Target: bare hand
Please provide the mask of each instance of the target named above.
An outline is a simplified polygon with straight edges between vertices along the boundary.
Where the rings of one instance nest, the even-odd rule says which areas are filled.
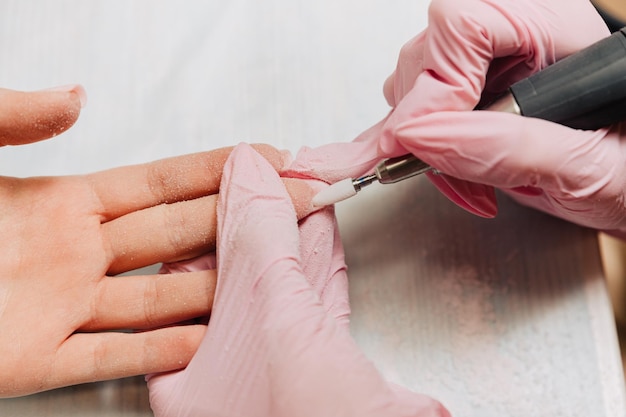
[[[83,176],[25,178],[0,177],[0,287],[0,397],[17,396],[79,383],[180,369],[186,366],[199,345],[206,327],[201,325],[173,325],[184,320],[209,314],[217,276],[209,271],[165,275],[117,277],[113,275],[156,263],[185,259],[213,250],[215,243],[215,205],[223,165],[231,149],[220,150],[173,158],[142,165],[120,168]],[[73,125],[80,112],[79,89],[71,91],[56,91],[29,93],[0,90],[0,143],[4,145],[34,142],[60,133]],[[289,181],[288,186],[297,201],[309,201],[312,191],[304,183]],[[273,147],[256,146],[277,170],[283,166],[283,155]],[[306,214],[306,204],[300,203],[300,215]],[[142,331],[113,331],[121,329]]]

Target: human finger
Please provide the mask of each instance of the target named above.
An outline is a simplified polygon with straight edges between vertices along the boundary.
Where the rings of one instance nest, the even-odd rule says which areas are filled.
[[[303,308],[298,299],[304,298],[309,303],[316,301],[305,279],[298,269],[298,229],[296,215],[289,196],[275,171],[248,146],[240,145],[234,151],[225,167],[218,208],[219,224],[218,272],[219,280],[214,308],[206,335],[191,363],[181,373],[162,375],[150,378],[151,403],[156,415],[168,415],[184,395],[188,409],[182,413],[197,414],[204,404],[210,403],[213,410],[219,413],[224,398],[230,398],[234,392],[246,400],[231,403],[229,412],[240,415],[249,415],[260,399],[266,397],[267,372],[264,386],[250,390],[259,370],[265,369],[265,350],[269,344],[264,342],[261,335],[268,333],[273,335],[282,334],[279,324],[284,322],[285,305],[293,303]],[[243,389],[233,390],[233,384],[244,379]],[[294,315],[290,314],[288,319],[295,320]],[[217,375],[226,375],[218,381]]]
[[[403,45],[400,52],[396,69],[385,81],[383,87],[383,94],[388,104],[392,107],[396,107],[402,98],[413,88],[416,78],[423,70],[423,63],[425,30]]]
[[[225,161],[232,150],[231,146],[210,151],[169,158],[145,164],[116,168],[86,176],[100,202],[99,212],[103,222],[113,219],[128,213],[161,204],[193,199],[217,193]],[[253,145],[270,163],[277,170],[282,169],[285,163],[286,154],[269,145],[258,144]]]
[[[485,184],[499,188],[515,190],[519,195],[526,194],[536,201],[541,194],[547,195],[545,210],[574,221],[598,228],[604,228],[618,221],[625,214],[620,211],[616,212],[612,207],[622,207],[611,203],[623,197],[622,178],[626,178],[623,147],[620,136],[622,124],[596,131],[575,130],[548,121],[495,112],[480,111],[476,112],[443,112],[422,117],[399,131],[399,138],[420,136],[419,142],[412,141],[411,150],[424,155],[427,163],[456,178]],[[585,213],[581,206],[602,208],[603,212]],[[584,219],[592,214],[593,218]]]
[[[93,305],[88,320],[80,327],[79,331],[94,331],[110,329],[150,329],[208,315],[211,309],[217,280],[217,273],[213,270],[192,272],[143,276],[113,277],[107,278],[100,283],[96,297],[96,301]]]
[[[429,7],[429,23],[427,29],[404,45],[399,57],[394,79],[394,94],[396,104],[410,91],[418,87],[423,104],[418,111],[424,112],[431,108],[435,110],[468,110],[476,107],[481,97],[488,100],[506,90],[511,84],[564,57],[608,35],[608,31],[591,4],[585,0],[537,2],[507,0],[498,4],[483,0],[460,1],[456,0],[434,0]],[[423,77],[420,86],[416,86],[417,77]],[[586,31],[578,30],[581,24],[585,24]]]
[[[349,304],[348,285],[344,252],[333,208],[329,207],[309,216],[299,224],[300,242],[300,254],[303,273],[314,292],[316,293],[324,307],[337,321],[344,330],[348,330],[350,310]]]
[[[206,325],[187,325],[170,327],[138,333],[105,332],[101,333],[76,333],[71,336],[58,348],[54,361],[50,367],[50,374],[45,380],[46,386],[41,390],[85,383],[121,378],[151,373],[172,371],[184,368],[189,362],[198,348],[206,329]]]
[[[219,218],[218,231],[221,237],[218,246],[218,269],[224,270],[225,254],[220,257],[219,248],[227,246],[236,241],[240,252],[252,254],[249,258],[251,265],[255,260],[261,264],[272,263],[285,254],[290,254],[297,250],[298,239],[297,230],[297,216],[291,199],[278,175],[259,159],[258,154],[248,146],[240,145],[236,149],[225,170],[225,182],[228,186],[220,190],[220,197],[217,209]],[[265,270],[267,266],[258,265],[248,269],[250,274]],[[269,236],[277,235],[281,236],[271,245],[265,244]],[[230,231],[230,236],[225,232]]]
[[[166,416],[179,409],[180,401],[186,403],[181,415],[198,415],[210,409],[216,414],[251,415],[382,415],[397,415],[402,409],[433,414],[442,407],[416,396],[399,404],[373,365],[359,352],[346,327],[341,331],[337,330],[337,320],[331,318],[316,294],[325,283],[313,287],[304,276],[300,267],[303,262],[328,262],[326,258],[330,231],[326,222],[305,222],[312,227],[325,225],[326,235],[321,232],[311,240],[324,245],[319,253],[324,260],[318,258],[314,248],[304,249],[304,260],[298,256],[298,230],[294,211],[284,189],[270,168],[247,147],[235,149],[226,170],[218,208],[220,237],[218,253],[218,270],[220,281],[216,296],[215,308],[205,337],[191,363],[180,373],[157,376],[149,379],[150,401],[156,416]],[[328,272],[323,264],[308,270],[313,274]],[[346,385],[344,375],[349,375],[351,379]]]
[[[473,0],[461,2],[454,0],[435,0],[429,6],[429,24],[427,30],[404,46],[401,51],[393,82],[393,94],[396,105],[383,130],[380,145],[390,156],[398,153],[395,130],[405,122],[417,117],[437,111],[462,110],[472,110],[477,106],[486,87],[487,76],[498,78],[506,76],[506,85],[496,81],[490,86],[491,94],[501,93],[515,81],[555,61],[554,53],[539,50],[552,43],[550,39],[533,39],[524,17],[535,12],[532,7],[519,13],[509,13],[504,9],[484,0]],[[503,74],[496,74],[489,68],[493,63],[496,68],[503,67]],[[498,57],[506,61],[506,65],[495,65]],[[519,7],[514,4],[508,5],[515,10]],[[537,16],[540,22],[544,22],[543,16]]]
[[[494,188],[481,183],[464,180],[439,172],[428,172],[426,175],[439,190],[443,194],[460,207],[475,215],[486,218],[492,218],[496,216],[498,211],[496,197]]]
[[[582,168],[582,159],[574,166],[564,166],[564,162],[575,158],[588,158],[593,156],[580,151],[590,151],[594,136],[603,137],[601,132],[575,130],[551,122],[504,113],[485,111],[473,112],[439,112],[424,116],[404,125],[398,132],[399,139],[410,151],[424,155],[424,161],[449,175],[461,179],[478,182],[501,188],[509,188],[532,185],[552,190],[556,190],[553,180],[555,174],[564,169],[575,170]],[[417,134],[419,141],[414,140]]]
[[[398,141],[397,130],[401,130],[415,118],[438,111],[459,110],[471,110],[491,100],[504,91],[513,83],[607,35],[606,27],[599,19],[589,2],[515,2],[505,1],[506,5],[480,0],[459,2],[454,0],[436,0],[431,3],[429,10],[429,26],[422,34],[411,41],[402,49],[396,70],[385,86],[386,97],[396,105],[382,132],[380,143],[381,152],[391,156],[400,155],[406,148],[407,142]],[[453,177],[443,176],[431,177],[434,184],[448,197],[473,213],[487,217],[495,215],[495,200],[492,189],[476,184],[464,184]],[[583,16],[588,32],[578,31]],[[420,159],[427,159],[428,155],[416,154]]]
[[[502,66],[510,80],[541,66],[544,54],[533,51],[534,43],[529,41],[523,24],[512,14],[505,13],[502,9],[482,0],[459,2],[452,0],[436,0],[431,3],[429,10],[429,25],[427,29],[404,45],[399,56],[397,68],[385,84],[384,91],[387,101],[395,107],[383,126],[379,143],[380,153],[392,158],[417,147],[411,147],[411,140],[420,142],[419,136],[399,135],[400,131],[414,119],[431,113],[448,110],[471,110],[477,106],[486,87],[488,73],[493,77],[495,72],[489,68],[496,58],[506,59],[507,64]],[[446,175],[428,176],[443,194],[468,211],[483,217],[493,217],[498,210],[493,189],[478,183],[467,183]],[[508,88],[495,82],[490,87],[498,92]],[[428,155],[416,154],[420,159],[427,159]],[[528,59],[541,60],[529,65]],[[435,165],[438,170],[448,172]]]
[[[193,257],[214,249],[216,230],[216,210],[217,194],[170,204],[163,204],[143,210],[133,212],[101,225],[109,264],[108,274],[117,274],[161,262],[173,262]]]
[[[385,155],[380,153],[378,143],[385,119],[362,133],[352,142],[326,144],[316,148],[303,147],[299,151],[295,159],[285,170],[285,174],[300,178],[318,179],[331,184],[346,178],[361,176],[375,167]]]
[[[307,181],[295,178],[281,178],[282,181],[294,207],[298,221],[299,220],[304,218],[317,209],[316,207],[313,207],[312,202],[313,197],[319,192],[323,183],[315,181]]]
[[[217,193],[209,196],[170,204],[164,204],[130,213],[102,225],[106,251],[108,257],[110,274],[116,274],[160,262],[173,262],[191,258],[215,249],[217,217],[216,212]],[[299,218],[303,218],[314,210],[311,200],[317,191],[310,183],[301,180],[284,178],[283,181]]]
[[[76,121],[80,113],[81,108],[86,102],[86,94],[82,86],[77,85],[32,92],[26,92],[4,89],[0,89],[0,146],[27,144],[56,136],[71,127]]]

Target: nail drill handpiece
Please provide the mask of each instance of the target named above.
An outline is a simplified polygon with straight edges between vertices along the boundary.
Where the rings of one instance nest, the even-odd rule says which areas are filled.
[[[378,164],[373,174],[352,180],[354,188],[358,192],[364,187],[376,181],[385,184],[391,184],[425,172],[431,169],[429,165],[412,155],[408,154],[402,156],[385,160]]]
[[[493,103],[481,110],[499,111],[548,120],[578,129],[597,129],[626,119],[626,27],[610,36],[582,50],[511,86],[508,92]],[[373,173],[356,179],[347,179],[340,181],[321,191],[313,200],[313,204],[320,207],[338,202],[353,196],[363,188],[377,181],[383,184],[394,183],[425,172],[433,168],[411,154],[401,156],[385,160],[378,164]]]

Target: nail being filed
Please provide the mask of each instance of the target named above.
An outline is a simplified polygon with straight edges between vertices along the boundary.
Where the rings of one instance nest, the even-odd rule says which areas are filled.
[[[432,169],[429,165],[425,163],[413,155],[409,154],[398,157],[387,159],[378,164],[373,173],[356,179],[347,178],[332,185],[323,190],[314,197],[312,201],[313,205],[317,207],[321,207],[337,203],[355,195],[365,187],[377,181],[383,184],[391,184],[423,173]]]
[[[599,41],[512,85],[507,92],[485,108],[480,109],[509,113],[546,120],[576,129],[593,130],[626,120],[626,31],[626,27]],[[411,154],[387,160],[378,165],[374,173],[361,178],[340,181],[322,191],[322,198],[315,197],[312,202],[318,206],[332,204],[355,195],[359,190],[377,180],[384,184],[393,183],[430,170],[429,166]]]
[[[349,178],[338,182],[323,190],[313,198],[312,204],[317,207],[321,207],[337,203],[355,195],[365,187],[377,181],[383,184],[389,184],[398,182],[416,175],[424,173],[428,171],[439,172],[421,160],[411,154],[407,154],[401,156],[384,160],[378,164],[373,173],[359,178],[353,179]],[[489,110],[520,114],[520,110],[512,94],[505,94],[489,106]]]

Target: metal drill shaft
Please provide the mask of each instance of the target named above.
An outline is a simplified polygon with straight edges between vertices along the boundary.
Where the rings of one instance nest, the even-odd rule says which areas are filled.
[[[433,169],[426,163],[411,154],[406,154],[401,156],[392,158],[385,160],[378,164],[373,173],[353,180],[354,189],[358,192],[363,188],[378,180],[381,184],[391,184],[426,172]],[[485,109],[487,110],[498,111],[516,114],[521,114],[520,109],[512,94],[508,93],[500,97]]]
[[[428,171],[432,169],[429,165],[411,154],[410,154],[388,159],[380,163],[376,168],[375,172],[380,183],[385,184],[394,183]]]
[[[355,179],[352,182],[354,188],[357,192],[359,191],[364,187],[369,185],[378,180],[378,176],[375,174],[371,174],[369,175]]]

